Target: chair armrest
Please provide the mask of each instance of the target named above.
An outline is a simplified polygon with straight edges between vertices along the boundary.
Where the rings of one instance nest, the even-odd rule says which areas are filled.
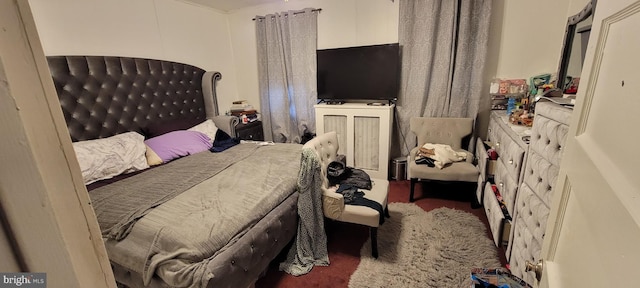
[[[411,149],[411,150],[407,156],[407,160],[408,162],[413,161],[415,161],[416,156],[419,149],[419,147],[415,147]]]
[[[331,189],[323,189],[323,212],[325,217],[336,220],[341,216],[343,212],[345,207],[343,195],[335,192],[335,190]]]
[[[473,164],[474,156],[474,154],[466,150],[462,149],[458,149],[457,152],[464,152],[466,155],[465,163],[466,162]]]
[[[235,139],[236,135],[235,126],[239,123],[239,119],[235,116],[220,115],[211,117],[212,120],[219,129],[221,129]]]

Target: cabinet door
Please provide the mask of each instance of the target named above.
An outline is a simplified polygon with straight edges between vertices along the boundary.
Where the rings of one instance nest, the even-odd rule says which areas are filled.
[[[327,132],[331,131],[335,131],[338,136],[339,154],[345,154],[347,150],[347,117],[344,115],[324,115],[322,124],[323,122],[324,131]],[[315,124],[318,126],[321,124]]]
[[[356,167],[360,167],[364,169],[375,170],[379,170],[381,165],[379,156],[380,156],[379,150],[380,132],[380,117],[364,117],[356,116],[354,119],[354,130],[355,134],[354,145],[354,164]]]
[[[318,134],[334,131],[338,134],[339,148],[338,153],[346,156],[346,161],[348,166],[364,170],[371,178],[388,179],[390,160],[390,139],[394,105],[386,106],[369,106],[364,103],[346,103],[341,105],[333,105],[319,104],[315,106],[316,118],[316,129]]]

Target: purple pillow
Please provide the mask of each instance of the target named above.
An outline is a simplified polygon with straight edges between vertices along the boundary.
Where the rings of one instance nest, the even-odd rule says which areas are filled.
[[[180,130],[167,133],[144,141],[161,159],[165,163],[177,158],[205,151],[212,147],[211,141],[209,137],[201,132]]]

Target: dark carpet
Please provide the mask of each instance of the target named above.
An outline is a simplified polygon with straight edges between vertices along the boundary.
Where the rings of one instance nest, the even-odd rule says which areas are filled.
[[[367,226],[353,224],[327,220],[326,227],[329,257],[331,264],[326,267],[314,267],[310,273],[297,277],[278,271],[278,265],[287,254],[281,252],[281,256],[272,262],[268,271],[256,284],[256,288],[283,287],[297,288],[302,287],[348,287],[349,280],[360,262],[360,250],[370,234]],[[427,212],[437,208],[444,207],[465,211],[477,216],[484,224],[487,229],[486,237],[492,238],[483,208],[473,209],[470,202],[475,192],[469,185],[463,185],[456,183],[446,183],[431,182],[422,184],[417,184],[414,203]],[[389,202],[407,203],[409,198],[410,182],[406,181],[390,181]],[[507,263],[502,249],[498,249],[498,255],[503,266]]]

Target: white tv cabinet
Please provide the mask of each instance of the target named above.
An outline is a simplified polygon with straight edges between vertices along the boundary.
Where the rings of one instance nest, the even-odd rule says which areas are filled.
[[[361,169],[368,173],[371,178],[388,179],[389,175],[389,159],[394,107],[395,105],[374,106],[363,103],[347,103],[336,105],[328,105],[324,103],[315,105],[316,133],[320,135],[332,131],[336,131],[339,141],[339,154],[346,155],[347,166]]]

